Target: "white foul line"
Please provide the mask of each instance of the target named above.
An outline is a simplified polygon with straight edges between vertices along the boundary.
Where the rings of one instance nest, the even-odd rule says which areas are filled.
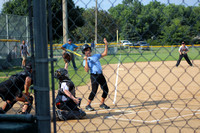
[[[158,120],[152,120],[148,121],[144,120],[130,119],[122,118],[118,117],[120,118],[116,118],[116,115],[107,116],[106,118],[110,119],[119,120],[133,122],[139,122],[148,123],[152,123],[164,121],[168,121],[170,120],[177,119],[189,116],[199,115],[200,113],[193,113],[191,114],[187,114],[179,116],[172,117],[161,120],[157,119]],[[179,110],[179,108],[162,108],[158,109],[154,109],[147,111],[141,111],[137,113],[139,113],[147,112],[155,110],[166,109],[174,109]],[[126,112],[130,112],[126,114],[122,114],[124,115],[127,115],[136,114],[136,112],[134,111],[124,111]],[[200,110],[188,110],[191,111],[200,111]],[[122,115],[117,115],[119,116],[123,115],[121,114]]]
[[[119,68],[120,64],[121,54],[120,55],[119,60],[117,68],[117,73],[116,78],[115,89],[115,93],[113,103],[114,105],[116,101],[117,89],[118,80]]]

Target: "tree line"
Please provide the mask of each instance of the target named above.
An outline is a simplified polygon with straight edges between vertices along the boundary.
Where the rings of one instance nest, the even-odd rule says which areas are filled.
[[[146,5],[144,5],[138,0],[123,0],[123,2],[114,7],[112,7],[106,11],[100,7],[98,10],[98,27],[97,25],[98,33],[98,42],[102,42],[103,38],[106,37],[110,41],[115,42],[117,38],[116,31],[119,30],[119,40],[129,40],[133,42],[139,41],[143,40],[148,42],[152,45],[171,45],[180,44],[181,40],[191,44],[194,43],[200,43],[200,39],[197,38],[200,37],[200,5],[196,6],[189,6],[170,4],[166,5],[161,3],[162,2],[153,1]],[[68,0],[68,19],[69,35],[76,43],[85,41],[90,42],[94,40],[95,36],[95,8],[88,8],[86,9],[76,6],[73,0]],[[52,16],[53,38],[54,42],[58,43],[62,42],[63,33],[62,20],[62,0],[52,0],[51,11],[52,9]],[[28,5],[27,1],[15,0],[4,3],[2,11],[3,14],[28,15]]]

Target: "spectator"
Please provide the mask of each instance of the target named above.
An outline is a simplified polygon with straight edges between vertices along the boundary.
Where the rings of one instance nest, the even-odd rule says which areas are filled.
[[[28,47],[26,43],[25,45],[25,41],[23,40],[21,45],[20,46],[20,54],[22,58],[22,68],[26,66],[27,55],[29,55],[28,51]]]
[[[91,46],[92,50],[93,49],[95,48],[95,44],[94,41],[92,41]]]

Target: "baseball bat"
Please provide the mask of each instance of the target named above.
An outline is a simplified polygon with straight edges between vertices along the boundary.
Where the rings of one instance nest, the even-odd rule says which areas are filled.
[[[84,58],[84,56],[82,56],[82,55],[77,53],[77,52],[72,51],[68,49],[66,49],[67,51],[72,53],[80,57]],[[90,58],[87,59],[90,60]]]
[[[76,55],[80,57],[84,57],[82,55],[77,53],[77,52],[72,51],[68,49],[65,50]]]

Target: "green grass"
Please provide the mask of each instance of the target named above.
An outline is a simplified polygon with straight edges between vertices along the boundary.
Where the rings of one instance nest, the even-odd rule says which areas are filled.
[[[169,48],[162,47],[158,48],[152,48],[151,50],[147,51],[136,49],[132,49],[118,50],[118,52],[114,55],[108,55],[100,60],[101,64],[103,65],[112,64],[116,64],[120,61],[122,63],[142,62],[153,61],[174,61],[178,60],[179,57],[178,48]],[[68,68],[69,74],[70,77],[75,84],[75,86],[80,86],[84,85],[90,81],[90,75],[84,71],[84,67],[82,66],[83,58],[76,56],[76,64],[78,68],[78,71],[74,71],[74,70],[71,62]],[[200,60],[200,48],[190,48],[190,53],[189,51],[188,55],[191,60]],[[21,71],[21,69],[19,68],[13,68],[6,70],[0,71],[0,77],[6,77]],[[63,68],[64,66],[64,62],[61,56],[57,57],[57,62],[54,63],[54,71],[59,68]],[[61,51],[55,51],[56,55],[61,55]],[[0,82],[4,81],[8,78],[0,78]],[[51,87],[51,74],[49,74],[50,84]],[[58,88],[58,83],[56,79],[56,83],[55,87]],[[50,63],[49,65],[49,70],[51,70]],[[81,54],[81,51],[77,52]]]
[[[122,50],[118,50],[118,53],[114,55],[109,55],[105,57],[102,59],[101,60],[102,65],[109,64],[115,64],[119,62],[119,61],[123,63],[141,62],[154,61],[174,61],[178,60],[179,57],[178,48],[173,48],[175,49],[160,47],[162,48],[153,48],[152,50],[146,51],[137,49],[133,49],[129,50],[130,49]],[[189,58],[192,60],[199,60],[200,58],[200,48],[191,48],[189,53],[188,54]],[[121,58],[119,57],[121,56]],[[120,58],[120,61],[119,59]],[[183,59],[184,61],[184,58]]]

